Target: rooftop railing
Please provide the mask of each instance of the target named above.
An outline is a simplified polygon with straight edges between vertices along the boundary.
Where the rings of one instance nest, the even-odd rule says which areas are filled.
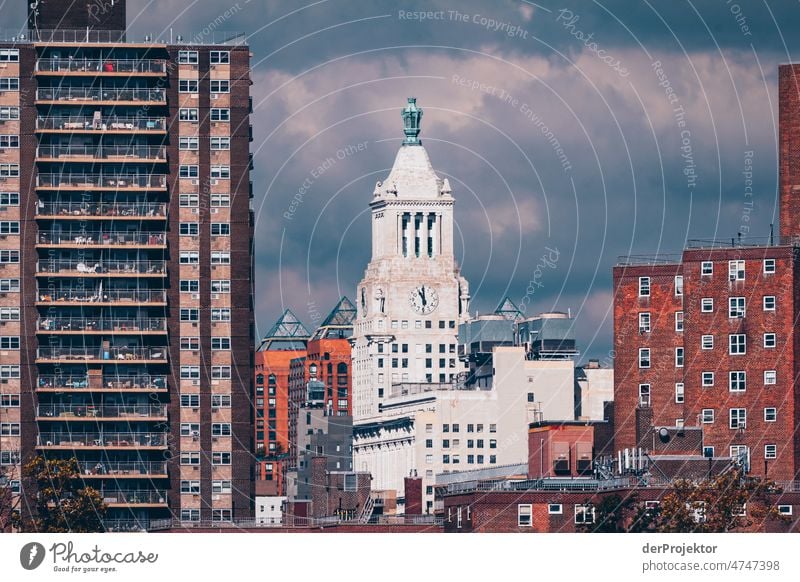
[[[109,102],[114,101],[133,102],[162,103],[166,101],[166,93],[163,89],[151,88],[115,88],[69,87],[47,87],[36,89],[36,101],[52,101],[73,102],[94,101]]]
[[[113,130],[117,131],[126,130],[166,130],[167,125],[166,118],[162,117],[114,116],[97,117],[75,116],[47,116],[36,118],[36,130],[64,130],[83,131],[87,130],[102,131]]]
[[[51,58],[49,59],[38,59],[36,63],[36,71],[40,72],[87,73],[166,73],[166,61],[162,59],[101,59],[79,58]]]
[[[623,255],[618,257],[617,266],[648,266],[661,265],[680,264],[682,260],[682,255],[673,253],[665,253],[663,254],[641,255]]]
[[[380,526],[385,525],[420,525],[441,526],[445,522],[442,517],[430,515],[420,515],[410,516],[374,515],[366,522],[362,522],[357,519],[345,519],[335,516],[317,518],[290,516],[283,515],[281,520],[238,519],[220,521],[211,521],[207,520],[197,521],[170,519],[151,520],[148,530],[155,531],[170,529],[195,529],[234,528],[242,529],[275,528],[313,528],[330,526],[345,525]]]
[[[48,29],[26,30],[13,29],[0,31],[0,40],[15,43],[86,44],[123,44],[162,45],[170,44],[183,45],[243,45],[247,43],[247,36],[241,32],[216,30],[204,30],[192,35],[187,34],[157,33],[141,33],[134,35],[129,32],[117,30],[79,29]]]

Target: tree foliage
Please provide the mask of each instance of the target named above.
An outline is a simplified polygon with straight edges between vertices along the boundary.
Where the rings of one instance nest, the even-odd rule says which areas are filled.
[[[21,531],[56,533],[70,532],[78,533],[104,532],[102,522],[106,512],[106,507],[99,492],[95,489],[86,485],[81,478],[77,459],[46,459],[41,456],[37,456],[23,466],[23,488],[31,515],[20,519],[17,525]]]
[[[16,514],[18,503],[15,499],[12,492],[9,475],[0,466],[0,534],[9,531],[16,520]]]

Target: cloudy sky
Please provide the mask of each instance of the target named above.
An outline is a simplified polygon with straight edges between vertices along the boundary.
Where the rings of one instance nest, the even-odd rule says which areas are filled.
[[[776,217],[777,66],[798,55],[798,2],[641,0],[571,1],[387,1],[383,0],[247,1],[127,0],[132,36],[170,29],[189,37],[206,28],[245,31],[253,53],[255,120],[256,299],[258,334],[263,334],[286,306],[312,328],[343,293],[351,297],[369,258],[368,203],[376,181],[386,176],[402,137],[400,111],[408,96],[416,96],[424,110],[422,138],[436,170],[450,179],[456,199],[457,256],[473,292],[473,311],[492,311],[505,294],[530,312],[570,309],[577,318],[577,335],[584,356],[606,359],[611,348],[611,270],[620,255],[679,251],[688,238],[766,237]],[[22,20],[23,1],[0,1],[6,27]],[[754,197],[744,194],[751,169]],[[329,158],[336,161],[321,172],[314,170]]]

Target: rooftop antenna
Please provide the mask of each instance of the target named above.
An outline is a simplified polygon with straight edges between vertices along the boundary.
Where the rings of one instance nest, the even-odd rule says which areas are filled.
[[[774,224],[770,222],[770,233],[769,246],[774,246]]]

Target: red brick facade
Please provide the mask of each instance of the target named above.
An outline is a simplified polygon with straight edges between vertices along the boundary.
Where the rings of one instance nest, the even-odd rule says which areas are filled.
[[[782,237],[797,236],[800,232],[800,74],[800,66],[793,63],[779,66],[779,177],[780,199],[780,233]]]

